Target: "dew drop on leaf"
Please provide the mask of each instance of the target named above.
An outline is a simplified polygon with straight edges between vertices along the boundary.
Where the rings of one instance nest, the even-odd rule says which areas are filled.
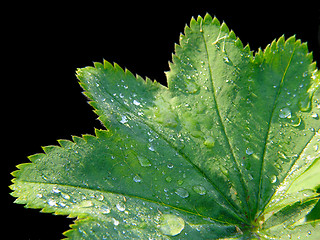
[[[291,118],[291,110],[288,108],[283,108],[281,109],[280,110],[279,117],[282,118]]]
[[[315,119],[319,119],[319,117],[317,113],[313,113],[312,112],[311,117]]]
[[[205,139],[204,144],[206,147],[211,148],[214,146],[215,142],[214,138],[211,136],[207,136]]]
[[[122,116],[120,123],[122,123],[123,124],[128,122],[128,121],[126,116]]]
[[[223,58],[223,59],[225,63],[229,63],[230,61],[230,59],[226,56],[224,57]]]
[[[173,169],[173,164],[170,163],[166,166],[171,169],[172,167]]]
[[[47,203],[51,206],[57,206],[57,204],[55,200],[51,199],[49,199]]]
[[[277,179],[277,176],[275,175],[273,175],[271,179],[271,183],[276,183]]]
[[[138,183],[142,181],[141,177],[137,175],[136,174],[133,178],[134,182]]]
[[[112,218],[113,223],[115,226],[119,225],[120,222],[114,218]]]
[[[169,175],[168,178],[167,176],[165,180],[168,182],[171,182],[172,180],[172,179]]]
[[[125,211],[126,207],[124,203],[122,202],[120,202],[116,204],[116,207],[119,211],[123,212],[121,211]]]
[[[53,187],[52,192],[57,194],[58,193],[62,192],[61,191],[55,187]]]
[[[175,192],[176,194],[182,198],[187,198],[189,195],[189,193],[186,189],[182,188],[177,188]]]
[[[248,155],[252,155],[253,154],[253,150],[249,148],[246,149],[246,154]]]
[[[200,195],[205,195],[206,194],[206,190],[203,186],[199,185],[195,185],[197,186],[193,186],[193,190]]]
[[[161,223],[160,221],[159,229],[164,235],[173,236],[175,236],[179,234],[184,229],[185,225],[185,223],[183,219],[182,218],[172,214],[163,214],[160,219]]]
[[[141,105],[139,104],[141,103],[136,100],[133,100],[133,104],[137,106]]]
[[[185,81],[186,94],[187,93],[191,93],[193,94],[197,92],[200,88],[197,84],[191,81]]]
[[[137,157],[139,162],[142,167],[147,167],[151,166],[151,164],[149,160],[145,157],[144,156],[140,156],[138,155]]]
[[[311,106],[311,101],[309,96],[308,95],[300,99],[299,103],[298,105],[300,110],[304,112],[306,112],[310,110]]]

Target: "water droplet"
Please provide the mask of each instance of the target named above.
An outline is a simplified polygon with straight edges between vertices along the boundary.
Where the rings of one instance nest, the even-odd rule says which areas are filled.
[[[55,193],[60,193],[61,191],[55,187],[53,187],[52,192]]]
[[[118,226],[120,222],[114,218],[112,218],[113,224],[116,226]]]
[[[195,185],[197,186],[193,186],[193,190],[200,195],[205,195],[206,194],[206,190],[203,186],[199,185]]]
[[[315,119],[319,119],[319,117],[317,113],[312,113],[311,117]]]
[[[189,93],[193,94],[200,90],[199,84],[198,86],[195,82],[191,81],[187,81],[186,79],[185,84],[186,93]]]
[[[179,185],[182,185],[184,181],[180,179],[180,180],[177,181],[178,186]]]
[[[166,166],[171,169],[172,167],[173,169],[173,164],[170,163]]]
[[[120,202],[116,204],[116,207],[119,211],[123,212],[121,211],[125,211],[126,207],[124,203],[122,202]]]
[[[246,154],[249,155],[253,154],[253,150],[249,148],[246,149]]]
[[[147,167],[151,166],[151,164],[149,160],[145,157],[144,156],[140,156],[138,155],[137,157],[139,162],[142,167]]]
[[[150,151],[155,151],[154,147],[150,144],[148,148]]]
[[[295,116],[293,117],[292,117],[291,121],[290,121],[292,126],[295,127],[299,127],[301,125],[302,121],[301,117],[299,116]]]
[[[133,104],[137,106],[141,105],[139,104],[141,103],[136,100],[133,100]]]
[[[57,202],[53,199],[49,199],[47,203],[51,206],[57,206]]]
[[[172,180],[172,179],[169,175],[168,178],[167,176],[165,180],[168,182],[171,182]]]
[[[41,194],[37,194],[36,197],[41,198],[44,196]]]
[[[273,175],[271,179],[271,183],[276,183],[277,179],[277,176],[275,175]]]
[[[282,118],[290,118],[292,117],[291,112],[292,111],[288,108],[282,108],[284,109],[280,109],[279,117]]]
[[[215,139],[211,136],[207,136],[205,139],[204,144],[206,147],[211,148],[215,145]]]
[[[141,177],[137,175],[133,177],[134,182],[138,183],[142,181]]]
[[[307,95],[301,98],[298,105],[300,110],[304,112],[306,112],[310,110],[311,106],[311,100],[309,95],[307,93]]]
[[[172,214],[163,214],[160,219],[161,223],[160,221],[159,229],[164,235],[173,236],[175,236],[179,234],[184,229],[185,225],[185,223],[183,219],[182,218]]]
[[[226,56],[224,56],[223,59],[225,63],[229,63],[230,61],[230,59]]]
[[[62,199],[63,197],[65,200],[69,200],[70,198],[70,196],[68,194],[64,193],[61,192]]]
[[[110,209],[109,208],[101,207],[100,210],[101,208],[101,212],[102,214],[106,214],[110,213]]]
[[[187,198],[189,195],[189,193],[186,189],[182,188],[177,188],[175,192],[176,194],[182,198]]]
[[[126,116],[122,116],[122,118],[120,122],[121,123],[123,124],[128,122],[127,117]]]

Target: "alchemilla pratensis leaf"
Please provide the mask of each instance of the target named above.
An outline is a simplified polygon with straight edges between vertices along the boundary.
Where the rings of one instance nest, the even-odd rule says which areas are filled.
[[[25,204],[29,208],[38,208],[42,211],[78,217],[71,229],[63,234],[71,239],[320,239],[320,216],[307,217],[319,200],[320,172],[319,127],[320,101],[319,74],[305,43],[292,37],[286,39],[281,37],[256,54],[249,50],[225,24],[210,16],[191,20],[176,46],[169,72],[167,72],[168,88],[154,81],[144,79],[105,61],[76,71],[79,81],[106,130],[96,130],[96,136],[73,137],[73,141],[59,140],[60,146],[43,147],[45,154],[38,154],[28,157],[32,162],[18,165],[19,170],[13,173],[12,195],[17,197],[16,203]]]

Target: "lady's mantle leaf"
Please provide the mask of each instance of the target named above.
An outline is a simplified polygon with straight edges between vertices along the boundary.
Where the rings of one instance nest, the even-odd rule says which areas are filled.
[[[320,229],[319,219],[313,217],[307,221],[305,217],[320,199],[315,189],[320,186],[319,171],[319,119],[320,109],[319,76],[306,45],[292,37],[286,40],[282,37],[254,55],[247,46],[243,47],[242,43],[226,25],[206,14],[205,18],[192,19],[190,25],[181,36],[167,74],[169,88],[149,80],[145,80],[107,62],[78,70],[77,75],[99,118],[109,131],[97,130],[95,136],[74,137],[73,141],[59,140],[60,147],[52,146],[43,148],[46,154],[38,154],[30,157],[31,163],[19,165],[19,171],[14,172],[13,195],[17,197],[16,202],[25,204],[29,207],[80,218],[65,235],[70,238],[111,238],[168,239],[176,237],[188,239],[247,238],[275,238],[284,239],[301,236],[317,240]]]

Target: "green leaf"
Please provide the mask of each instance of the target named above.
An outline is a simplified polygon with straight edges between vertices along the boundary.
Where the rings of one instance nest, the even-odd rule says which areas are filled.
[[[59,140],[60,146],[43,147],[45,154],[37,154],[29,157],[31,163],[18,165],[19,170],[13,173],[14,179],[11,187],[18,203],[47,212],[78,217],[70,230],[64,233],[69,239],[182,239],[295,239],[300,238],[319,239],[320,225],[318,211],[311,211],[320,199],[316,189],[320,186],[319,171],[319,126],[320,102],[319,75],[306,44],[292,37],[286,39],[281,37],[255,54],[236,37],[225,24],[207,14],[204,18],[192,19],[181,36],[167,74],[168,88],[154,81],[142,78],[106,61],[78,70],[77,77],[100,120],[108,130],[96,130],[96,136],[73,137],[73,141]]]

